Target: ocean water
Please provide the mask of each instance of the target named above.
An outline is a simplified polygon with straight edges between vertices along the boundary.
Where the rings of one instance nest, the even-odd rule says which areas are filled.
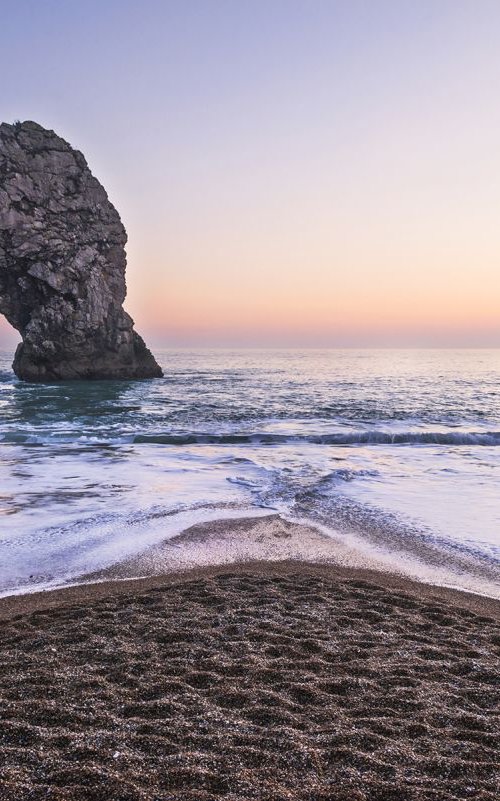
[[[0,353],[0,594],[56,585],[129,557],[198,521],[278,512],[288,519],[306,520],[356,546],[360,553],[376,553],[409,575],[490,594],[500,593],[500,350],[237,350],[165,350],[157,353],[166,377],[148,382],[91,382],[32,385],[17,381],[11,369],[12,353]]]

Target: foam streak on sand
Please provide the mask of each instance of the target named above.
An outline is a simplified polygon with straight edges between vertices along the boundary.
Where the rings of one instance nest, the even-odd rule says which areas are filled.
[[[378,573],[323,565],[260,562],[196,570],[143,580],[111,582],[1,600],[0,700],[3,723],[0,732],[2,801],[94,801],[213,800],[334,801],[496,801],[498,794],[500,604],[496,601],[423,585]]]

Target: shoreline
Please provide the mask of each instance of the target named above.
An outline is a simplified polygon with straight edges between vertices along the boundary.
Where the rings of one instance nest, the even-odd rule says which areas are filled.
[[[133,596],[141,593],[181,586],[187,582],[207,579],[228,574],[241,575],[245,574],[285,576],[300,573],[322,576],[339,581],[367,581],[388,590],[410,593],[424,601],[437,601],[470,610],[474,614],[491,616],[500,621],[500,600],[460,589],[425,583],[394,573],[359,567],[350,567],[293,559],[285,560],[253,560],[186,568],[152,576],[132,578],[103,578],[59,588],[8,596],[0,598],[0,623],[15,617],[41,611],[48,611],[71,605],[90,605],[103,599]]]
[[[174,535],[131,556],[100,570],[82,574],[76,580],[54,586],[32,587],[0,596],[0,621],[4,610],[11,608],[37,608],[45,602],[54,605],[51,599],[99,597],[108,590],[113,593],[133,591],[182,580],[189,575],[205,575],[230,569],[242,570],[246,567],[282,565],[315,566],[341,573],[363,576],[401,588],[408,587],[428,588],[458,598],[461,594],[500,605],[500,600],[492,591],[500,592],[492,582],[489,593],[483,588],[489,584],[471,574],[465,574],[469,587],[456,586],[452,581],[454,575],[451,570],[437,571],[434,565],[419,563],[420,575],[416,575],[413,555],[395,552],[378,551],[369,544],[363,551],[353,539],[333,530],[325,534],[326,529],[310,521],[294,521],[277,514],[252,516],[223,517],[196,523]]]

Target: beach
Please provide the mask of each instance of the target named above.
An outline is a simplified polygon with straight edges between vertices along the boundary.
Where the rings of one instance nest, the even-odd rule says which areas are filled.
[[[497,801],[500,728],[500,573],[498,483],[500,472],[500,431],[496,390],[500,376],[496,352],[408,353],[295,350],[282,352],[168,351],[161,356],[167,379],[144,383],[111,381],[37,386],[14,381],[6,358],[0,365],[0,385],[3,399],[0,447],[0,801],[421,801]]]
[[[56,801],[128,801],[285,799],[363,801],[497,799],[500,722],[500,603],[495,599],[411,581],[406,577],[370,569],[294,558],[289,558],[186,567],[136,580],[105,577],[96,582],[53,591],[6,597],[0,600],[1,801],[49,799]],[[247,536],[261,522],[234,524],[236,539]],[[222,523],[204,526],[205,540],[220,539]],[[187,542],[199,549],[200,529],[187,533]],[[279,522],[268,522],[280,541],[287,541]],[[228,534],[232,523],[224,521],[223,530]]]

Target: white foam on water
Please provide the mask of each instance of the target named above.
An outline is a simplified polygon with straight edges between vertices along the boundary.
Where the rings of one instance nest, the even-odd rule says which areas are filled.
[[[0,591],[63,581],[127,558],[183,528],[182,520],[216,519],[236,510],[252,515],[268,510],[329,528],[367,558],[424,576],[422,563],[437,582],[464,586],[483,581],[488,588],[499,578],[500,547],[500,352],[356,352],[352,351],[220,352],[168,352],[163,357],[166,379],[150,382],[86,382],[41,386],[13,382],[9,354],[0,365]]]

